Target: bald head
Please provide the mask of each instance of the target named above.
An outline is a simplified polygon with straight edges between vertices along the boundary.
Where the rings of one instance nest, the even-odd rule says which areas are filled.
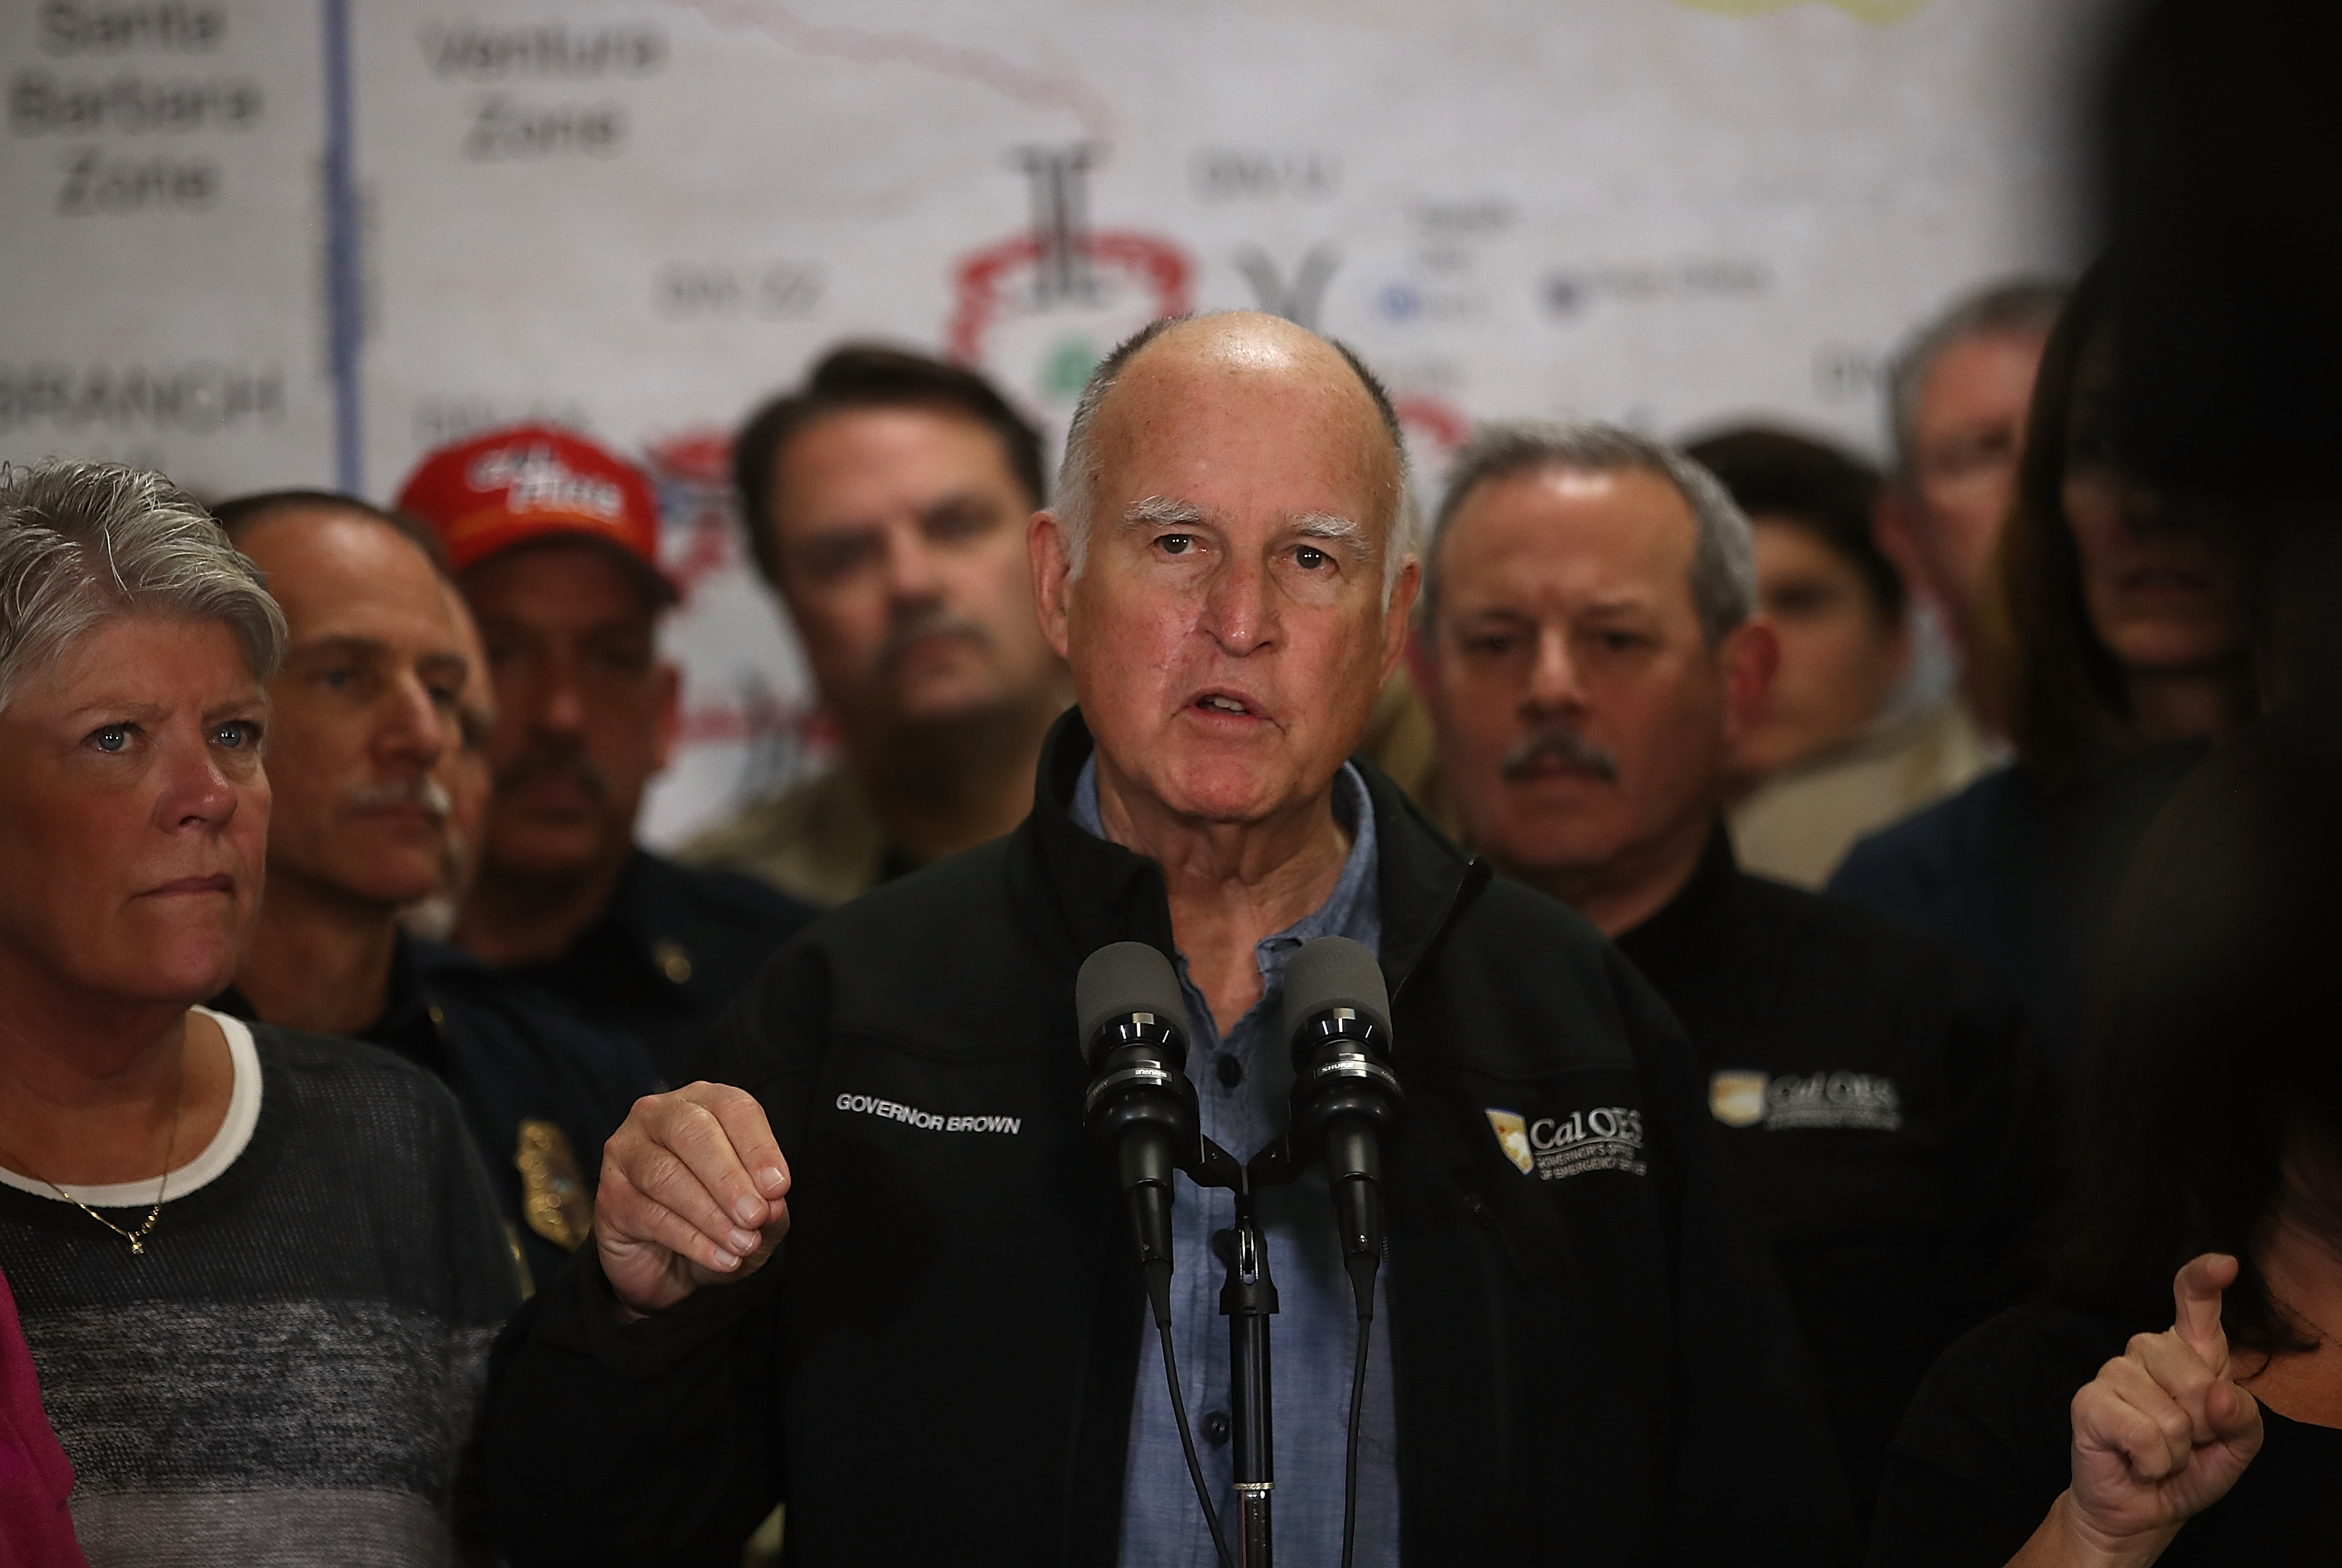
[[[1260,438],[1317,454],[1354,474],[1375,500],[1369,515],[1346,519],[1359,530],[1358,540],[1380,564],[1386,603],[1405,564],[1417,554],[1417,526],[1400,425],[1383,386],[1348,347],[1277,317],[1252,311],[1161,319],[1121,345],[1095,371],[1075,410],[1053,511],[1065,529],[1075,576],[1082,572],[1102,493],[1113,488],[1108,474],[1130,450],[1169,424],[1241,404],[1261,420]]]
[[[1221,826],[1330,817],[1331,781],[1362,735],[1375,695],[1399,657],[1420,569],[1413,549],[1403,455],[1378,388],[1337,345],[1276,318],[1245,313],[1176,323],[1155,328],[1104,364],[1081,400],[1056,506],[1033,517],[1027,544],[1043,629],[1067,665],[1096,747],[1102,809]]]

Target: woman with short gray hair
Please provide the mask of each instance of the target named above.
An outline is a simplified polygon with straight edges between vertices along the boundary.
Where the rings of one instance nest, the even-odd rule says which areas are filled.
[[[455,1550],[457,1458],[474,1417],[488,1342],[518,1294],[511,1254],[454,1101],[422,1072],[371,1048],[240,1023],[197,1005],[234,975],[262,893],[270,793],[263,761],[267,707],[262,682],[282,657],[286,627],[259,574],[195,502],[156,474],[91,462],[0,471],[0,1250],[56,1433],[78,1474],[71,1512],[91,1563],[231,1563],[301,1557],[345,1563],[439,1563]]]

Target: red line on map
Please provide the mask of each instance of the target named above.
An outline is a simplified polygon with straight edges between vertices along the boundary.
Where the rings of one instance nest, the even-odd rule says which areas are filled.
[[[900,64],[946,77],[971,82],[1035,108],[1063,110],[1076,116],[1087,138],[1103,145],[1112,142],[1116,117],[1103,96],[1085,82],[1030,69],[985,49],[949,45],[920,34],[876,30],[809,22],[771,0],[668,0],[669,4],[699,11],[716,25],[760,30],[785,46],[803,54],[872,65]]]

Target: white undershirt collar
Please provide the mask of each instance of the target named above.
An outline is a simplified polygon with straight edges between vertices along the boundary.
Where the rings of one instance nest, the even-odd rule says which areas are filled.
[[[197,1191],[225,1173],[248,1145],[257,1123],[262,1097],[262,1074],[250,1028],[242,1020],[199,1006],[191,1010],[210,1019],[222,1030],[230,1052],[234,1077],[231,1099],[222,1125],[202,1152],[169,1174],[167,1193],[173,1201]],[[127,1183],[68,1186],[63,1189],[75,1200],[93,1208],[145,1208],[160,1201],[165,1178],[159,1177]],[[54,1201],[65,1202],[49,1183],[0,1167],[0,1183]]]

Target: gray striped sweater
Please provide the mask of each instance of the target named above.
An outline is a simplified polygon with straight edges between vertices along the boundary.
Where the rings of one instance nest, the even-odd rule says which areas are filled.
[[[73,1205],[0,1186],[0,1266],[13,1284],[51,1421],[77,1473],[71,1513],[93,1565],[438,1564],[464,1558],[473,1438],[489,1343],[519,1298],[513,1253],[455,1101],[426,1074],[374,1047],[255,1025],[263,1097],[249,1144],[225,1172],[195,1193],[169,1199],[141,1257]],[[145,1208],[105,1212],[127,1230],[145,1218]]]

